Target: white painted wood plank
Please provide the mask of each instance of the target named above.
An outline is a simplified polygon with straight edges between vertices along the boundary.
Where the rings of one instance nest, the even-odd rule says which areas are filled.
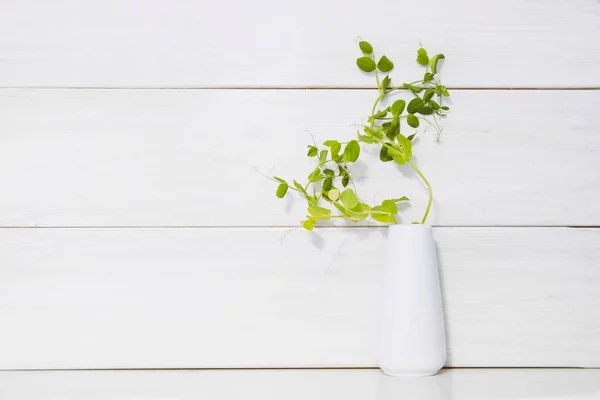
[[[444,78],[452,87],[579,87],[600,86],[597,66],[600,62],[600,47],[597,40],[600,35],[600,3],[593,0],[552,0],[485,2],[474,0],[447,1],[432,0],[427,3],[388,0],[374,5],[369,1],[313,0],[286,2],[271,0],[215,2],[206,0],[154,1],[134,0],[13,0],[0,2],[0,87],[107,87],[332,86],[340,87],[373,86],[372,80],[358,73],[354,61],[358,55],[356,41],[359,35],[371,41],[377,50],[385,53],[396,62],[399,80],[411,81],[422,74],[414,61],[419,40],[433,51],[446,53],[449,62],[444,68]]]
[[[306,213],[304,201],[290,194],[283,202],[274,196],[276,186],[253,171],[253,166],[286,178],[304,180],[314,166],[306,156],[306,144],[311,142],[307,129],[320,141],[335,138],[345,141],[355,136],[356,126],[371,108],[374,92],[356,90],[328,91],[268,90],[4,90],[0,92],[0,186],[0,226],[297,226]],[[435,143],[433,131],[421,136],[415,147],[416,160],[434,186],[435,200],[430,223],[440,225],[600,225],[600,115],[595,108],[600,100],[600,91],[454,91],[452,114],[446,121],[441,144]],[[377,148],[366,146],[355,170],[360,195],[371,204],[389,197],[409,196],[414,202],[400,214],[405,223],[421,219],[428,194],[412,170],[379,162]]]
[[[285,229],[224,228],[152,229],[0,229],[0,369],[66,368],[311,367],[374,367],[381,282],[381,256],[386,229],[324,228],[312,233],[298,230],[284,237]],[[448,335],[448,366],[600,367],[600,230],[565,228],[436,228]]]
[[[571,399],[576,400],[591,400],[600,398],[600,370],[552,369],[452,369],[444,370],[437,376],[419,379],[387,377],[378,371],[372,370],[224,370],[182,371],[86,371],[0,372],[0,394],[3,400],[27,400],[58,399],[65,400],[110,399],[130,400],[149,399],[190,399],[235,400],[240,399],[255,400],[328,400],[332,399],[363,400],[367,399],[388,400],[401,398],[425,400],[494,400],[499,399],[544,400]]]

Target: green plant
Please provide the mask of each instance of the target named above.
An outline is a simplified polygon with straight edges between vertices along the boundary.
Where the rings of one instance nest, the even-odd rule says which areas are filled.
[[[308,230],[312,230],[317,221],[341,218],[356,222],[370,218],[383,223],[397,223],[396,216],[398,212],[397,203],[410,200],[405,196],[384,200],[381,204],[370,206],[359,198],[355,190],[347,186],[354,183],[348,166],[359,158],[361,149],[359,143],[380,146],[379,158],[383,162],[394,162],[400,165],[407,164],[414,169],[426,186],[429,193],[429,198],[422,220],[414,223],[425,223],[430,212],[433,196],[432,186],[412,160],[412,141],[416,134],[405,136],[401,133],[403,121],[412,128],[418,128],[422,121],[436,128],[438,142],[441,131],[438,118],[445,117],[449,107],[443,104],[443,98],[449,96],[448,90],[436,77],[439,61],[445,58],[442,53],[430,57],[425,49],[421,47],[417,52],[417,62],[425,68],[425,73],[422,79],[396,86],[391,86],[391,78],[388,74],[394,67],[394,63],[384,55],[376,61],[372,45],[365,41],[360,41],[359,46],[364,55],[356,60],[357,66],[366,73],[374,73],[377,85],[378,94],[366,124],[362,126],[363,134],[359,131],[356,139],[345,142],[334,140],[326,140],[321,147],[314,143],[308,146],[307,156],[318,160],[318,166],[307,176],[307,183],[303,185],[294,180],[292,184],[279,177],[271,178],[279,184],[276,191],[277,197],[283,198],[290,189],[303,195],[309,205],[307,219],[301,223]],[[415,96],[411,101],[397,100],[390,106],[379,110],[380,105],[387,95],[398,90],[408,90]],[[340,213],[333,215],[332,207]],[[382,79],[380,73],[386,74]],[[430,116],[433,122],[426,118]]]

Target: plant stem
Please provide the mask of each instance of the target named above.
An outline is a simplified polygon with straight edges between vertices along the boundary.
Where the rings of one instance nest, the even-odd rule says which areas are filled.
[[[375,115],[375,111],[377,106],[382,99],[384,97],[380,94],[377,99],[373,106],[371,113],[371,116]],[[371,123],[370,128],[373,128],[375,123],[375,119],[373,118],[371,118]]]
[[[429,194],[429,198],[427,207],[425,213],[421,222],[421,225],[425,223],[427,218],[430,211],[431,206],[433,197],[432,188],[429,182],[422,173],[416,166],[416,165],[409,160],[408,159],[408,164],[414,169],[423,181],[427,186]]]

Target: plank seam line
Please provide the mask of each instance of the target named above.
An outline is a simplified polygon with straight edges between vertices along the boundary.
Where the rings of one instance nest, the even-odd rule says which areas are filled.
[[[293,230],[303,228],[300,226],[283,226],[247,225],[242,226],[230,225],[218,225],[213,226],[209,225],[172,226],[150,225],[137,225],[133,226],[0,226],[0,230],[19,229],[114,229],[289,229]],[[471,229],[484,228],[505,229],[524,228],[522,229],[533,228],[561,228],[584,229],[599,229],[600,226],[550,225],[432,225],[433,228],[467,228]],[[389,226],[317,226],[316,229],[384,229]]]
[[[124,371],[224,371],[268,371],[281,370],[285,371],[296,370],[311,370],[315,371],[322,370],[378,370],[379,367],[366,366],[356,367],[339,366],[337,367],[247,367],[236,367],[228,368],[224,367],[194,368],[91,368],[71,369],[67,368],[57,369],[0,369],[0,372],[65,372]],[[467,369],[488,370],[509,369],[513,370],[518,369],[525,369],[523,370],[536,369],[555,370],[559,369],[578,370],[594,370],[600,368],[570,367],[548,367],[512,366],[508,367],[496,366],[491,367],[444,367],[443,370],[460,370]]]
[[[323,91],[346,91],[377,90],[373,87],[341,87],[309,86],[305,87],[293,86],[288,87],[266,86],[249,87],[241,86],[219,87],[202,86],[194,87],[101,87],[97,86],[83,87],[64,87],[45,86],[41,87],[0,87],[0,90],[208,90],[272,90],[291,91],[298,90],[302,91],[306,90]],[[448,87],[449,90],[464,91],[595,91],[600,90],[600,87],[502,87]]]

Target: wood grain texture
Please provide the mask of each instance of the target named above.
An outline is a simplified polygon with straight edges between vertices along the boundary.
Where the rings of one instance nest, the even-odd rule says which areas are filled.
[[[223,228],[153,229],[0,229],[0,346],[0,369],[95,368],[291,367],[374,367],[381,282],[381,257],[385,229],[322,228],[313,233],[297,230],[286,236],[286,229]],[[448,338],[448,367],[481,367],[600,367],[600,230],[564,228],[435,228],[440,263]]]
[[[298,226],[306,211],[304,201],[290,193],[283,201],[275,197],[276,185],[252,170],[305,181],[314,164],[306,156],[306,145],[312,142],[308,130],[320,141],[335,138],[346,141],[354,137],[362,116],[371,108],[375,92],[355,90],[334,91],[152,90],[0,90],[0,132],[0,186],[0,226]],[[452,95],[453,110],[446,122],[441,145],[435,142],[433,129],[421,133],[415,147],[415,160],[434,186],[435,202],[429,223],[441,225],[600,225],[600,115],[595,108],[600,100],[600,91],[457,91]],[[353,168],[360,197],[371,203],[405,195],[412,199],[412,205],[404,208],[400,214],[404,223],[421,219],[428,195],[417,176],[409,168],[380,163],[376,147],[363,145],[363,156]]]
[[[443,72],[445,81],[453,87],[600,87],[597,67],[600,63],[600,47],[596,44],[600,33],[600,2],[593,0],[509,0],[497,2],[431,0],[425,6],[419,2],[389,1],[376,6],[367,1],[313,0],[292,3],[273,0],[216,2],[205,0],[155,1],[133,0],[10,0],[0,2],[0,87],[212,87],[251,86],[301,87],[310,86],[339,87],[374,86],[373,80],[357,71],[355,60],[359,55],[356,38],[360,35],[371,41],[380,55],[384,52],[396,62],[399,80],[410,81],[423,74],[414,60],[419,41],[432,51],[445,53],[448,60]]]
[[[426,400],[498,400],[502,399],[537,400],[597,400],[600,396],[600,370],[550,369],[451,369],[441,371],[439,375],[425,379],[409,379],[387,377],[377,370],[238,370],[170,371],[88,371],[0,372],[0,394],[3,400],[40,400],[45,399],[77,400],[106,399],[133,400],[145,399],[168,400],[187,400],[205,398],[213,400],[237,400],[241,398],[249,400],[328,400],[333,399],[360,400],[370,399],[383,400],[395,400],[400,398]]]

